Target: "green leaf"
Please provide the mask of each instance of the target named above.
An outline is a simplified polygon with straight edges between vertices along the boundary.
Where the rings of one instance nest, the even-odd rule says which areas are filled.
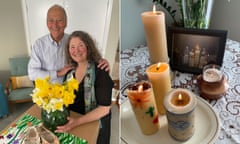
[[[165,9],[167,6],[167,2],[164,2],[163,5]]]
[[[169,11],[171,11],[171,6],[168,6],[167,9]]]
[[[174,10],[170,12],[172,13],[170,14],[174,14],[178,11]]]

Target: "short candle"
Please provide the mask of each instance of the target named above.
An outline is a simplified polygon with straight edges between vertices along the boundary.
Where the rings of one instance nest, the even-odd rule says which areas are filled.
[[[166,114],[168,122],[168,130],[170,135],[175,139],[179,141],[185,141],[187,140],[193,135],[194,131],[194,110],[197,104],[196,96],[191,92],[185,89],[179,88],[175,89],[174,89],[165,97],[164,102],[164,106],[166,110]]]
[[[190,99],[188,95],[189,94],[187,94],[184,92],[180,93],[179,94],[177,93],[172,97],[171,102],[173,105],[178,106],[185,106],[189,103]]]
[[[220,70],[221,67],[217,65],[213,64],[209,64],[203,67],[203,80],[207,82],[216,82],[221,81],[222,77],[222,72]]]
[[[159,127],[158,114],[157,108],[156,106],[154,96],[152,90],[151,84],[147,82],[141,82],[128,86],[127,90],[127,94],[133,111],[134,111],[135,117],[141,130],[143,134],[148,135],[149,135],[153,134],[157,132],[160,126]]]

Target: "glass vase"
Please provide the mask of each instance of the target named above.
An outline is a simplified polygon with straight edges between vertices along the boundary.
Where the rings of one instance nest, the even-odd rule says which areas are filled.
[[[211,16],[212,8],[214,1],[215,0],[182,0],[181,2],[182,6],[182,10],[184,23],[184,27],[187,28],[192,28],[207,29],[209,28],[210,20]]]
[[[57,126],[63,125],[67,123],[68,122],[67,118],[69,115],[70,114],[68,109],[64,107],[63,110],[64,111],[57,110],[53,112],[49,112],[49,114],[46,110],[42,109],[41,112],[41,116],[43,124],[46,128],[53,132],[55,131]]]

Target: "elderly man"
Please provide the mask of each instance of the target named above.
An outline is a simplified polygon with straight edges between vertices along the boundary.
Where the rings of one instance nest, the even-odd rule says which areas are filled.
[[[33,81],[34,81],[38,78],[45,78],[46,76],[50,76],[52,82],[57,82],[62,83],[63,79],[63,77],[71,68],[72,70],[72,66],[68,65],[65,65],[65,44],[67,40],[69,35],[64,32],[65,29],[67,25],[67,16],[65,10],[61,6],[57,5],[53,5],[48,11],[47,16],[47,26],[50,33],[42,37],[37,40],[36,41],[33,46],[32,49],[31,57],[28,66],[28,72],[29,78]],[[98,66],[102,69],[106,68],[105,69],[107,72],[110,69],[107,60],[103,59],[100,59]]]

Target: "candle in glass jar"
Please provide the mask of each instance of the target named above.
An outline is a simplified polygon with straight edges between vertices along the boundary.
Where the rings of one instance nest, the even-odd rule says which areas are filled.
[[[185,141],[187,140],[193,135],[194,131],[194,110],[197,104],[196,96],[191,92],[185,89],[179,88],[178,89],[174,89],[171,91],[169,93],[165,98],[164,101],[164,106],[166,110],[166,114],[168,122],[168,130],[170,135],[175,139],[179,141]]]
[[[139,126],[143,134],[148,135],[149,135],[153,134],[157,132],[160,126],[159,125],[157,108],[155,102],[154,96],[152,90],[151,84],[147,82],[140,82],[133,85],[128,86],[127,90],[127,94],[133,111],[134,111],[135,116]]]
[[[154,4],[153,11],[150,11],[142,13],[141,15],[145,31],[147,44],[149,51],[150,59],[151,63],[164,62],[168,62],[167,42],[166,39],[165,20],[165,16],[164,12],[155,10],[155,6]]]
[[[204,66],[203,71],[203,80],[207,82],[217,82],[221,80],[222,78],[222,74],[220,70],[220,66],[212,64],[211,64]]]
[[[165,110],[163,104],[164,97],[171,89],[171,80],[169,66],[167,63],[159,63],[157,64],[156,64],[149,66],[146,70],[147,75],[152,84],[155,98],[157,107],[160,114],[165,114]]]

